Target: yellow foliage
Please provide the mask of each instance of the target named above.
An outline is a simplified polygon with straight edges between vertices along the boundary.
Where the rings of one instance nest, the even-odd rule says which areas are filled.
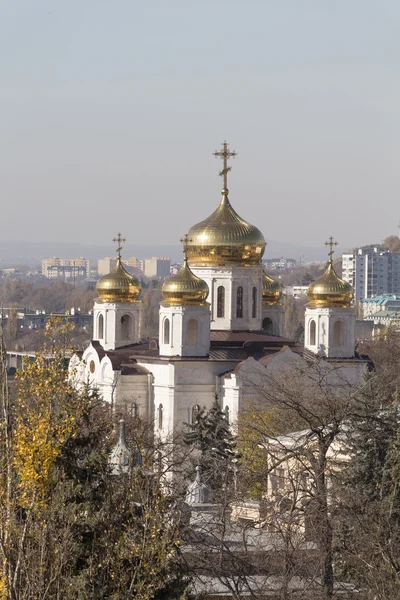
[[[16,377],[18,393],[17,404],[19,408],[16,423],[14,443],[14,466],[17,477],[21,506],[28,507],[34,504],[37,509],[45,503],[51,484],[54,465],[68,437],[73,434],[76,420],[76,411],[80,409],[76,404],[74,391],[67,377],[64,361],[64,346],[59,345],[60,338],[65,343],[69,327],[60,327],[56,321],[52,326],[48,326],[46,334],[49,340],[43,351],[38,353],[36,359],[25,364],[23,370],[18,372]]]

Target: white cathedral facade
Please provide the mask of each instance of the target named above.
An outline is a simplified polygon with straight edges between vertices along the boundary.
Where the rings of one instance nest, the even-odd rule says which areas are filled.
[[[232,154],[225,143],[218,154],[224,160],[224,186],[220,203],[212,215],[189,229],[184,246],[184,264],[179,273],[166,280],[162,289],[163,300],[159,310],[159,339],[143,340],[141,335],[142,307],[139,282],[123,268],[119,246],[117,264],[111,273],[101,278],[97,286],[98,297],[94,305],[94,333],[92,341],[83,353],[74,355],[70,363],[70,372],[77,382],[89,383],[98,389],[106,401],[123,411],[129,411],[153,422],[156,435],[164,439],[191,422],[193,413],[200,406],[210,408],[216,396],[230,423],[234,424],[242,408],[258,394],[257,383],[270,368],[283,368],[288,361],[309,361],[310,357],[327,362],[332,361],[343,370],[343,376],[353,381],[361,379],[367,361],[355,355],[355,310],[352,304],[352,288],[335,274],[331,258],[325,275],[309,287],[309,303],[305,317],[305,347],[283,337],[283,307],[281,286],[265,273],[262,263],[266,242],[260,230],[240,217],[230,204],[227,186],[228,160]]]

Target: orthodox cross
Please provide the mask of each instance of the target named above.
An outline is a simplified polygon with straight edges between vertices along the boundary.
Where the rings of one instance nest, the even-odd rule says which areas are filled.
[[[328,254],[330,263],[332,264],[333,262],[333,256],[334,252],[333,247],[339,244],[335,241],[334,240],[332,236],[330,236],[329,241],[325,242],[325,245],[330,247],[330,250]]]
[[[118,243],[117,252],[118,259],[121,259],[121,257],[122,243],[126,242],[126,239],[121,236],[121,232],[120,234],[119,232],[116,238],[113,238],[113,242],[117,242]]]
[[[232,157],[234,158],[238,154],[234,151],[230,151],[228,148],[228,145],[225,140],[222,146],[222,149],[213,153],[217,158],[221,158],[223,161],[223,168],[218,175],[223,176],[224,180],[224,189],[227,190],[228,188],[227,183],[227,179],[228,173],[231,169],[231,167],[228,167],[228,159]]]
[[[184,257],[186,261],[187,258],[187,244],[193,241],[191,240],[193,239],[189,239],[189,237],[187,233],[186,233],[183,238],[180,239],[180,241],[183,245]]]

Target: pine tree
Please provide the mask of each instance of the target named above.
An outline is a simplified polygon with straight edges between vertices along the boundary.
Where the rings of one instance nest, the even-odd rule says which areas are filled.
[[[220,409],[217,395],[212,406],[208,411],[203,407],[193,412],[193,419],[191,424],[186,424],[187,429],[183,435],[184,443],[195,450],[188,476],[194,477],[194,467],[198,465],[202,468],[203,480],[210,485],[214,491],[220,490],[230,477],[228,471],[231,461],[236,458],[236,447],[235,440],[225,413]]]

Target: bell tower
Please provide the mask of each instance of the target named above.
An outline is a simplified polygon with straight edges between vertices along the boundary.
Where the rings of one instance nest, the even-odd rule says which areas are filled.
[[[98,281],[96,288],[98,296],[95,301],[93,315],[93,339],[99,341],[105,350],[112,350],[140,342],[141,337],[142,303],[139,299],[141,288],[137,279],[126,271],[122,263],[121,255],[122,245],[125,240],[120,233],[113,241],[118,243],[117,254],[117,263],[113,270]]]
[[[355,309],[352,305],[353,295],[353,290],[351,285],[339,278],[334,269],[333,262],[333,247],[337,244],[331,236],[325,245],[330,246],[328,267],[322,277],[310,285],[307,292],[310,302],[307,306],[305,313],[305,347],[317,355],[329,358],[350,358],[354,356],[355,348],[355,324],[356,320]]]
[[[207,283],[193,273],[188,264],[186,253],[186,247],[188,240],[187,234],[182,241],[184,245],[184,264],[178,273],[164,282],[162,289],[163,301],[160,306],[159,319],[159,337],[160,355],[169,356],[204,357],[208,355],[210,347],[210,306],[206,301],[209,291]]]

